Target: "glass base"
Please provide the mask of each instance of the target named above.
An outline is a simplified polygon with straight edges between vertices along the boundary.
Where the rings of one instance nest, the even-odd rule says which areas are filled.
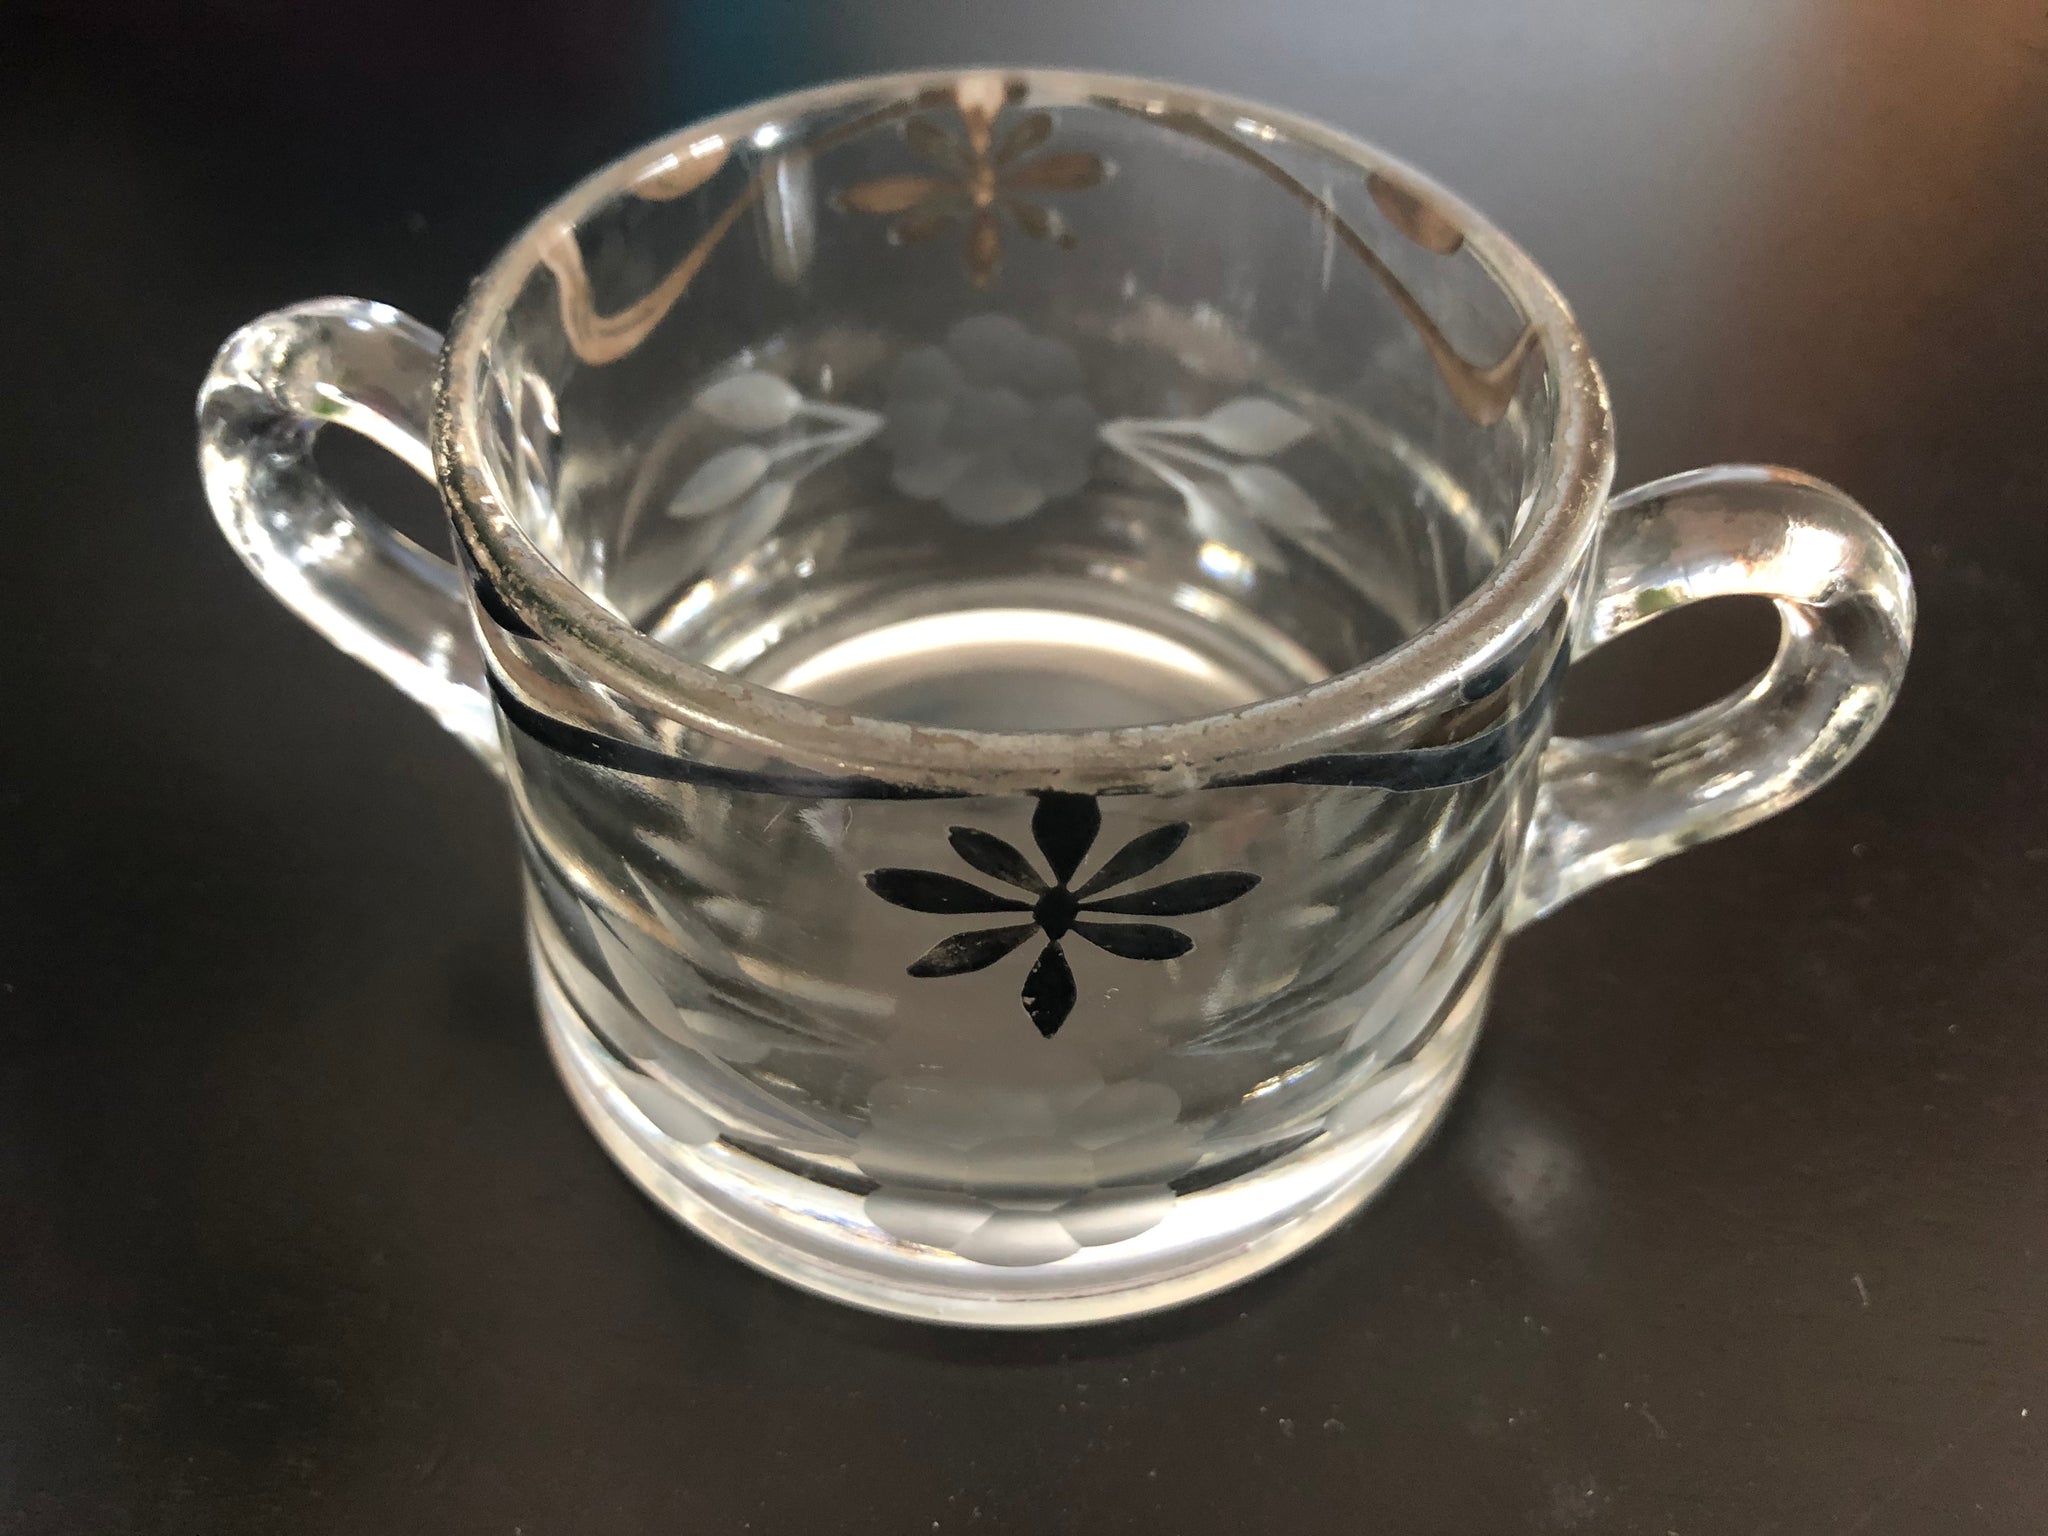
[[[1409,1068],[1407,1088],[1387,1113],[1337,1135],[1328,1132],[1246,1174],[1179,1197],[1166,1218],[1140,1236],[1083,1250],[1052,1263],[1013,1268],[979,1263],[893,1236],[866,1218],[862,1193],[828,1186],[716,1139],[693,1145],[664,1134],[632,1108],[611,1069],[612,1059],[543,964],[535,967],[544,1035],[573,1099],[603,1147],[647,1195],[694,1231],[763,1271],[806,1290],[871,1311],[940,1324],[1001,1328],[1054,1327],[1109,1321],[1188,1303],[1249,1279],[1301,1251],[1357,1211],[1423,1143],[1447,1107],[1477,1038],[1493,966],[1481,964]]]

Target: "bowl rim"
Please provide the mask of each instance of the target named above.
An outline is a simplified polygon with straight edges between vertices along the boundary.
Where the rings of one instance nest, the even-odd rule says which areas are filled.
[[[1612,426],[1606,390],[1583,335],[1561,295],[1531,258],[1480,214],[1427,176],[1350,134],[1296,114],[1223,93],[1136,76],[1024,66],[973,66],[864,76],[770,98],[686,126],[637,148],[588,176],[543,211],[503,249],[475,284],[446,336],[435,390],[433,442],[437,479],[458,533],[497,596],[563,659],[622,699],[735,747],[812,770],[869,777],[929,792],[980,794],[1030,789],[1177,789],[1273,768],[1411,717],[1463,681],[1499,665],[1569,596],[1595,532],[1613,474]],[[999,76],[1061,98],[1100,97],[1149,111],[1181,110],[1251,119],[1361,170],[1380,173],[1447,212],[1473,254],[1528,320],[1557,389],[1558,407],[1544,478],[1506,551],[1484,579],[1435,623],[1363,664],[1297,690],[1210,715],[1156,724],[1068,731],[994,731],[946,728],[871,717],[805,700],[692,662],[661,646],[569,580],[518,525],[482,451],[478,380],[495,325],[541,264],[543,247],[610,197],[694,143],[747,138],[771,123],[879,97],[918,94],[977,76]]]

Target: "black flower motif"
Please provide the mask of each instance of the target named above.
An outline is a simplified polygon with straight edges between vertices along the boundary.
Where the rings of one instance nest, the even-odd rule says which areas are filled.
[[[1101,830],[1101,813],[1094,796],[1049,791],[1039,795],[1031,827],[1034,839],[1052,874],[1046,881],[1022,852],[990,833],[959,825],[949,829],[949,843],[965,864],[1028,895],[1029,900],[993,893],[956,876],[925,870],[886,867],[865,876],[869,889],[894,905],[914,911],[952,915],[1006,913],[1028,914],[1028,920],[1011,925],[962,931],[936,944],[907,969],[915,977],[951,976],[986,969],[1041,933],[1047,942],[1024,982],[1021,1001],[1040,1034],[1051,1038],[1066,1020],[1078,999],[1075,978],[1060,943],[1071,932],[1110,954],[1129,959],[1162,961],[1188,954],[1195,942],[1174,928],[1153,922],[1102,922],[1094,918],[1179,916],[1211,910],[1236,900],[1260,882],[1256,873],[1225,871],[1189,876],[1121,895],[1103,894],[1150,872],[1176,853],[1190,831],[1189,823],[1169,823],[1137,836],[1109,857],[1085,884],[1071,884]]]

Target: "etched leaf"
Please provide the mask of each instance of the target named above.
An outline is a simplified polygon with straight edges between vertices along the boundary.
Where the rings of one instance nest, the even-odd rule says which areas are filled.
[[[1210,444],[1225,451],[1249,457],[1265,457],[1293,446],[1311,433],[1311,425],[1294,412],[1270,400],[1253,396],[1241,396],[1215,408],[1199,423],[1200,434]]]
[[[753,490],[742,509],[742,515],[750,520],[761,519],[772,523],[784,514],[791,502],[796,488],[793,481],[777,479],[763,482]]]
[[[1126,1241],[1158,1226],[1174,1206],[1175,1192],[1162,1184],[1132,1187],[1122,1186],[1099,1189],[1067,1204],[1060,1211],[1060,1226],[1086,1248]]]
[[[671,894],[629,866],[627,872],[652,912],[666,930],[674,951],[694,967],[717,962],[730,952],[730,942],[718,933],[705,918],[700,902],[682,899],[681,893]]]
[[[1288,475],[1266,464],[1248,463],[1232,467],[1226,479],[1246,509],[1275,526],[1297,535],[1329,528],[1328,520],[1316,502]]]
[[[802,404],[802,396],[793,386],[777,375],[757,370],[738,373],[711,385],[697,395],[694,404],[701,411],[734,430],[751,433],[765,432],[788,424]]]
[[[603,924],[593,924],[593,933],[600,951],[612,973],[617,993],[642,1020],[658,1027],[664,1022],[673,1023],[677,1013],[676,1005],[661,984],[630,949]]]
[[[704,570],[720,570],[747,556],[773,533],[791,502],[795,488],[792,481],[776,479],[762,482],[728,518],[723,534],[704,559]]]
[[[768,454],[753,444],[741,444],[723,450],[707,459],[686,479],[667,509],[671,517],[681,519],[702,516],[730,505],[759,482],[769,466]]]
[[[1286,561],[1280,550],[1245,511],[1233,492],[1225,485],[1199,486],[1181,476],[1181,485],[1191,524],[1204,541],[1220,545],[1251,561],[1255,565],[1278,570],[1286,569]]]
[[[635,1072],[615,1072],[612,1078],[638,1111],[662,1134],[685,1145],[696,1146],[713,1141],[719,1134],[718,1124],[701,1110],[647,1075]]]

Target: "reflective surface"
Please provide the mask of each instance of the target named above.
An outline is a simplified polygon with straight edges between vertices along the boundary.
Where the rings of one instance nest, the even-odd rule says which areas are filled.
[[[1244,1294],[1169,1320],[1067,1340],[937,1339],[791,1296],[670,1229],[595,1154],[523,1023],[515,875],[499,806],[431,724],[278,614],[206,537],[189,469],[188,383],[225,329],[270,304],[319,289],[372,291],[436,317],[524,213],[584,166],[697,108],[634,93],[667,59],[735,96],[788,83],[632,32],[634,73],[588,83],[594,32],[548,52],[554,87],[518,96],[535,66],[491,29],[425,67],[354,56],[331,34],[253,39],[215,22],[126,49],[98,33],[9,106],[33,153],[9,162],[40,232],[22,251],[39,301],[15,326],[13,459],[48,580],[17,596],[18,696],[47,726],[11,775],[8,1132],[23,1260],[4,1270],[15,1410],[9,1496],[31,1529],[387,1529],[398,1522],[569,1527],[601,1507],[617,1530],[967,1527],[1042,1530],[1050,1478],[1077,1529],[1347,1529],[1368,1506],[1388,1528],[2032,1530],[2040,1503],[2038,1281],[2020,1235],[2041,1217],[2038,815],[2039,742],[2012,703],[2039,635],[2031,252],[2039,229],[2037,18],[1797,8],[1675,40],[1627,11],[1574,6],[1570,49],[1535,50],[1527,29],[1379,18],[1374,44],[1308,12],[1327,48],[1261,48],[1271,17],[1161,28],[1135,11],[1059,38],[926,30],[917,46],[954,55],[1098,57],[1231,84],[1352,122],[1465,187],[1551,264],[1592,327],[1624,412],[1628,479],[1738,455],[1800,462],[1883,508],[1924,581],[1921,673],[1859,772],[1794,816],[1577,902],[1506,958],[1496,1022],[1445,1133],[1360,1225]],[[1575,687],[1568,709],[1625,725],[1663,712],[1677,664],[1754,636],[1704,620],[1631,679],[1626,650]],[[217,109],[198,42],[248,91],[252,55],[278,71],[262,143]],[[84,591],[104,598],[82,659],[45,669],[38,639],[74,621]],[[48,383],[104,357],[131,360],[119,402]],[[872,15],[820,74],[886,59]],[[111,705],[152,761],[109,740]],[[1579,165],[1564,206],[1545,168]],[[1451,1447],[1460,1477],[1417,1480]],[[1936,311],[1968,345],[1929,339]]]

